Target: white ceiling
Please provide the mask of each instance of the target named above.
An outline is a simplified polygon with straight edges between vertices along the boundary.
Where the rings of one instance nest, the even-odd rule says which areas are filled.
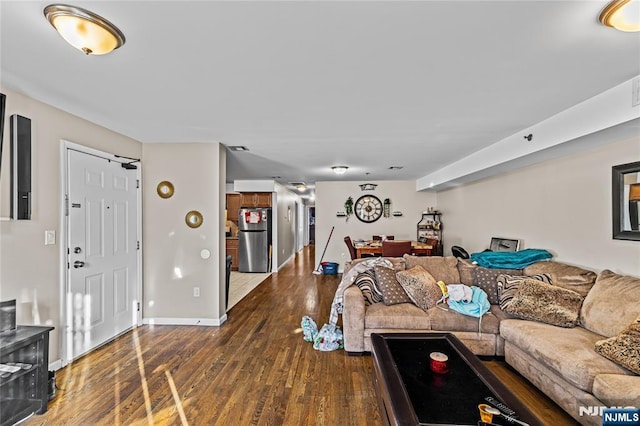
[[[606,1],[254,1],[104,1],[66,1],[104,16],[125,32],[126,44],[111,55],[88,57],[64,43],[45,19],[42,11],[49,1],[0,1],[1,82],[5,86],[145,143],[180,142],[218,142],[249,147],[250,152],[229,154],[227,180],[278,178],[283,183],[295,181],[416,179],[547,118],[635,76],[640,74],[640,33],[623,33],[599,25],[597,18]],[[349,165],[349,171],[341,177],[331,174],[330,165]],[[389,166],[403,166],[403,170],[391,171]]]

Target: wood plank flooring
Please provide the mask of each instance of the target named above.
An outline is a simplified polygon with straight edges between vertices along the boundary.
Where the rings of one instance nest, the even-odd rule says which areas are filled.
[[[330,305],[340,276],[313,275],[314,250],[311,245],[278,272],[273,274],[229,311],[227,322],[220,327],[176,326],[145,326],[137,328],[60,370],[57,375],[58,391],[46,414],[29,418],[27,425],[336,425],[381,425],[374,389],[371,356],[349,357],[344,351],[320,352],[303,340],[300,325],[302,315],[310,315],[320,326],[328,320]],[[524,399],[546,425],[575,424],[568,416],[532,386],[499,361],[489,361],[487,365]]]

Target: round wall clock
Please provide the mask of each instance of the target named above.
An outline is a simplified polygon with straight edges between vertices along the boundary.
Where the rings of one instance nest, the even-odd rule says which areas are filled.
[[[357,218],[361,221],[366,223],[370,223],[374,222],[379,219],[382,215],[383,211],[383,207],[382,203],[379,198],[373,195],[364,195],[359,198],[356,202],[354,208],[354,212]]]

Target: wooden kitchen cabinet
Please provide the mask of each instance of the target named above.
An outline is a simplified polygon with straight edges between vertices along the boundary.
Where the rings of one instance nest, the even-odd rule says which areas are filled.
[[[241,207],[246,208],[267,208],[272,206],[272,192],[251,192],[249,193],[241,193]]]
[[[241,206],[241,194],[226,194],[226,200],[227,220],[234,222],[237,226],[238,218],[238,212]]]
[[[238,271],[238,258],[239,242],[238,238],[226,238],[226,254],[232,256],[232,262],[231,269],[234,271]]]

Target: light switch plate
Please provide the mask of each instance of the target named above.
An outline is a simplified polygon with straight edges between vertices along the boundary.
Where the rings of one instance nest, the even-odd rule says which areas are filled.
[[[45,233],[45,245],[55,245],[56,241],[56,235],[55,230],[46,230]]]

